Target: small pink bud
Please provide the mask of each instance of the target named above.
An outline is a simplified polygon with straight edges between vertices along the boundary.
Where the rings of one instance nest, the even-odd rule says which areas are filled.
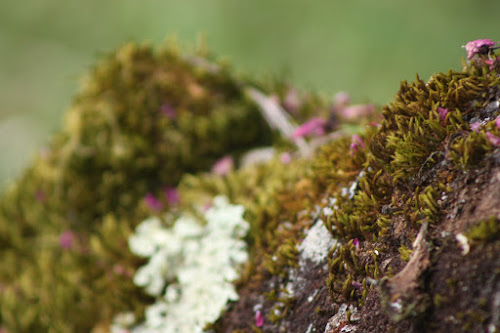
[[[500,130],[500,117],[498,117],[497,119],[496,117],[495,124],[495,126],[498,127],[496,128]]]
[[[360,147],[361,148],[363,149],[365,148],[365,144],[363,140],[358,134],[354,134],[352,137],[352,142],[350,146],[350,152],[351,156],[355,156],[353,155],[358,152]]]
[[[442,123],[446,118],[447,113],[448,115],[449,110],[446,108],[438,107],[437,109],[440,120]]]
[[[70,230],[67,230],[60,234],[59,239],[59,244],[61,248],[65,250],[69,250],[73,248],[74,243],[76,239],[76,236],[74,232]]]
[[[212,173],[221,176],[227,175],[229,173],[234,169],[234,161],[232,157],[230,156],[226,156],[215,162],[215,163],[212,167]]]
[[[481,123],[480,122],[476,122],[472,124],[471,123],[470,127],[474,132],[478,133],[481,126]]]
[[[339,108],[343,108],[351,103],[351,99],[348,93],[344,91],[340,91],[342,92],[338,92],[334,97],[333,101],[334,107]]]
[[[312,118],[297,128],[292,134],[292,138],[308,137],[315,136],[320,136],[325,135],[328,124],[327,120],[320,118]]]
[[[358,290],[361,289],[362,285],[361,283],[354,281],[353,280],[351,284],[353,288]]]
[[[280,155],[280,159],[283,164],[289,164],[291,162],[292,158],[290,153],[286,152]]]
[[[163,188],[163,191],[166,199],[170,206],[171,205],[175,205],[179,203],[180,199],[179,194],[176,188],[174,187],[167,186]]]
[[[300,99],[299,94],[297,90],[293,88],[290,88],[287,93],[284,99],[283,104],[286,110],[293,114],[294,113],[295,113],[302,107],[302,103]]]
[[[155,197],[152,193],[148,193],[147,195],[146,193],[145,200],[146,204],[152,211],[156,211],[157,212],[162,210],[163,208],[163,203]]]
[[[346,107],[342,109],[341,114],[345,119],[352,120],[360,118],[365,117],[374,113],[375,111],[375,106],[372,104],[362,104],[360,105],[355,105]]]
[[[358,238],[354,238],[353,240],[353,244],[357,250],[358,248],[359,250],[359,240]]]
[[[493,144],[495,146],[500,146],[500,137],[498,137],[489,132],[486,132],[486,135],[491,144]]]
[[[264,323],[264,317],[260,309],[256,313],[255,318],[257,328],[258,327],[262,327]]]
[[[171,119],[173,119],[175,118],[177,114],[174,108],[170,105],[166,103],[160,107],[160,109],[161,113],[167,117]]]

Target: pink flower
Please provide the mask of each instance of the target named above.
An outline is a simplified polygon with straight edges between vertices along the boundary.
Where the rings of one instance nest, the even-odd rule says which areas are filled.
[[[177,114],[175,110],[172,106],[167,103],[164,103],[160,108],[161,113],[171,119],[173,119],[175,118]]]
[[[489,65],[490,70],[496,69],[495,68],[497,64],[498,64],[500,60],[500,56],[492,59],[485,59],[484,62],[485,64]]]
[[[298,91],[294,88],[290,88],[287,93],[285,97],[283,103],[284,108],[291,113],[296,113],[302,106],[302,102],[300,99]]]
[[[341,114],[345,119],[352,120],[362,117],[365,117],[375,112],[375,106],[372,104],[362,104],[358,105],[355,105],[346,107],[342,109]]]
[[[215,163],[212,167],[212,173],[216,174],[217,175],[222,176],[226,175],[234,169],[234,161],[232,157],[230,156],[226,156],[215,162]]]
[[[258,327],[262,327],[264,323],[264,317],[260,309],[256,313],[255,318],[257,328]]]
[[[311,136],[321,136],[326,134],[326,130],[328,126],[327,120],[320,118],[312,118],[300,126],[293,132],[292,137],[297,138]]]
[[[357,250],[358,248],[359,250],[359,240],[358,238],[354,238],[353,240],[353,244]]]
[[[481,123],[480,122],[476,122],[472,124],[471,123],[470,127],[474,132],[478,133],[481,126]]]
[[[146,204],[152,211],[156,211],[157,212],[162,210],[163,208],[163,203],[155,197],[152,193],[148,193],[147,195],[146,193],[145,200]]]
[[[342,109],[351,103],[351,99],[348,93],[343,91],[339,92],[334,96],[333,102],[334,108],[337,108]]]
[[[495,121],[495,126],[498,127],[496,128],[500,130],[500,117],[497,117]]]
[[[292,158],[290,153],[286,152],[285,152],[280,155],[280,159],[283,164],[289,164],[291,162]]]
[[[362,284],[361,283],[356,281],[352,281],[351,284],[353,288],[358,290],[362,288]]]
[[[491,144],[493,144],[495,146],[500,146],[500,137],[498,137],[489,132],[486,132],[486,135]]]
[[[353,157],[355,152],[356,154],[359,150],[359,148],[365,149],[365,144],[363,140],[358,134],[354,134],[352,137],[352,142],[350,146],[350,153]]]
[[[479,39],[472,41],[468,42],[465,46],[463,46],[466,50],[467,54],[467,58],[470,59],[476,54],[486,54],[490,51],[491,47],[495,45],[495,42],[492,42],[491,39]]]
[[[62,249],[66,250],[70,250],[73,246],[76,239],[76,236],[74,232],[70,230],[67,230],[60,234],[59,239],[59,244]]]
[[[170,205],[173,205],[178,204],[180,199],[179,194],[176,188],[174,187],[167,186],[163,188],[163,192],[167,201]]]
[[[437,109],[439,116],[441,122],[443,122],[446,118],[447,113],[448,115],[449,110],[446,108],[438,107]]]

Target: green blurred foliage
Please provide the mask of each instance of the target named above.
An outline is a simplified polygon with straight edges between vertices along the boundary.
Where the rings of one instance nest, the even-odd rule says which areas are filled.
[[[464,54],[460,46],[469,40],[479,38],[498,39],[491,31],[496,31],[500,2],[491,0],[453,0],[431,1],[364,0],[342,1],[335,0],[293,1],[190,0],[180,1],[153,0],[65,1],[61,0],[21,1],[0,1],[0,153],[3,157],[0,167],[0,187],[4,186],[48,139],[49,133],[59,128],[61,116],[77,88],[78,78],[99,55],[128,40],[149,40],[156,44],[175,34],[182,43],[193,44],[201,34],[206,37],[211,50],[230,59],[240,71],[260,74],[286,75],[301,87],[318,90],[330,96],[341,89],[350,92],[356,102],[372,101],[381,104],[391,101],[402,79],[412,79],[417,71],[424,78],[435,72],[460,68],[460,59]]]

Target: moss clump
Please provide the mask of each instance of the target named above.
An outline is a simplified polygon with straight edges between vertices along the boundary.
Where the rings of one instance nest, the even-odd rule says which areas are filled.
[[[498,239],[500,235],[500,224],[496,216],[492,216],[492,217],[473,226],[469,229],[466,235],[469,238],[476,241],[490,241]]]
[[[378,266],[380,261],[408,245],[400,242],[415,233],[423,222],[437,223],[441,217],[441,198],[451,191],[451,182],[459,171],[476,166],[495,146],[494,140],[489,140],[487,132],[499,135],[491,120],[477,133],[470,128],[470,120],[481,119],[481,114],[498,90],[500,79],[483,65],[474,63],[462,72],[451,71],[435,75],[426,83],[417,76],[416,81],[411,83],[403,82],[394,102],[383,108],[384,119],[377,128],[369,128],[363,138],[367,149],[353,153],[351,145],[351,159],[345,159],[348,142],[336,142],[322,149],[322,153],[314,163],[320,180],[328,190],[331,213],[323,217],[333,236],[344,241],[330,261],[330,276],[327,282],[334,299],[343,299],[338,295],[361,300],[367,294],[352,290],[351,281],[361,281],[367,278],[377,279],[383,275]],[[405,238],[395,238],[394,232],[405,232]],[[351,242],[355,238],[359,239],[359,248],[355,248]],[[410,252],[404,250],[401,257],[409,259]],[[489,115],[491,119],[498,116],[498,112]],[[398,225],[399,231],[393,229]]]
[[[0,272],[1,300],[0,321],[13,331],[46,331],[49,327],[55,331],[88,332],[97,322],[109,320],[117,310],[138,309],[147,299],[131,284],[130,277],[139,263],[127,250],[127,238],[134,226],[151,212],[144,203],[144,197],[148,192],[161,197],[164,186],[176,186],[182,174],[206,169],[218,158],[227,154],[237,154],[251,147],[271,143],[272,135],[255,105],[245,98],[243,82],[232,75],[227,65],[213,61],[207,54],[186,55],[170,44],[157,51],[148,46],[129,43],[112,52],[92,70],[68,111],[63,129],[18,181],[2,197],[0,207],[0,242],[2,266]],[[60,248],[58,236],[69,229],[72,234],[72,249]]]

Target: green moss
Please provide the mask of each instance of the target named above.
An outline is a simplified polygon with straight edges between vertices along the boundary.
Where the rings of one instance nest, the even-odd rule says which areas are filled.
[[[1,254],[0,283],[7,290],[2,293],[0,321],[13,331],[46,331],[49,327],[55,331],[89,331],[93,326],[108,322],[116,312],[132,310],[140,313],[141,305],[150,302],[132,283],[130,279],[139,263],[128,252],[127,239],[133,227],[151,212],[142,199],[149,192],[161,197],[164,186],[176,186],[183,174],[207,169],[217,159],[226,154],[239,154],[253,146],[272,143],[272,135],[255,105],[245,98],[243,81],[233,76],[228,66],[214,61],[206,54],[183,54],[175,45],[169,44],[157,51],[148,46],[130,43],[109,54],[91,71],[68,111],[63,129],[56,134],[47,148],[17,182],[2,196],[0,206],[0,242]],[[69,251],[61,250],[57,237],[65,230],[72,230],[77,236],[77,246]]]
[[[413,251],[407,247],[403,245],[401,245],[398,250],[399,254],[400,252],[401,260],[405,261],[407,261],[409,260],[411,255]]]
[[[486,220],[479,223],[469,228],[469,229],[466,235],[467,237],[476,241],[483,241],[483,242],[495,240],[499,238],[500,234],[500,224],[496,216],[492,216]]]

